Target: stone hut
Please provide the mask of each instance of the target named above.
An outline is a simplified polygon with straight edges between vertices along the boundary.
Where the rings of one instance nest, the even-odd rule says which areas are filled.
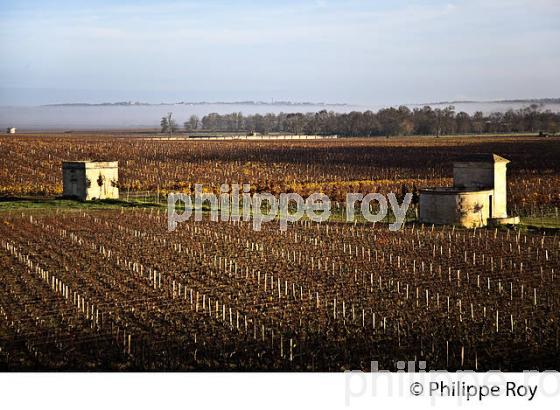
[[[420,190],[419,213],[419,222],[434,224],[452,224],[471,228],[485,226],[489,224],[512,224],[520,222],[518,217],[510,218],[507,214],[507,165],[510,161],[495,154],[475,154],[453,164],[453,187],[443,187],[429,188]]]
[[[96,199],[119,199],[118,178],[118,161],[109,162],[87,161],[72,161],[70,162],[63,162],[63,196],[77,199],[85,201]]]

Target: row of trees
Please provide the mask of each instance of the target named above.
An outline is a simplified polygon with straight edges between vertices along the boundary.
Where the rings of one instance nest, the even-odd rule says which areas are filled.
[[[277,133],[312,134],[337,134],[342,136],[417,135],[430,135],[513,132],[537,132],[556,133],[560,128],[560,114],[541,110],[539,106],[533,105],[523,109],[485,115],[481,111],[470,115],[465,112],[456,112],[453,106],[440,109],[427,106],[411,110],[405,106],[381,109],[377,112],[367,111],[363,112],[337,113],[325,110],[315,113],[289,113],[244,115],[240,113],[221,114],[213,113],[206,115],[201,119],[194,114],[183,124],[186,132],[204,131]],[[169,115],[161,119],[162,132],[173,132],[179,129],[177,123]]]

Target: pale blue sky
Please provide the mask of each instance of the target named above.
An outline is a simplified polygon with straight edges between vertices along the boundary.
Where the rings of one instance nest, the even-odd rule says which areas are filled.
[[[153,102],[179,100],[191,101],[276,100],[339,102],[366,104],[396,104],[458,99],[498,99],[560,96],[560,0],[370,1],[365,0],[267,1],[51,1],[0,1],[0,104],[38,104],[60,102],[90,102],[136,100]]]

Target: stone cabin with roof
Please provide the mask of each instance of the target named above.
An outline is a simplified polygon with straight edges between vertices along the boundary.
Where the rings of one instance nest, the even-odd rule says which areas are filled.
[[[495,154],[475,154],[453,164],[453,187],[442,187],[428,188],[420,190],[419,211],[419,219],[421,223],[458,225],[470,228],[501,224],[514,224],[519,222],[519,217],[508,217],[507,210],[507,165],[510,161]]]
[[[118,161],[109,162],[89,161],[69,161],[63,163],[63,196],[78,199],[84,201],[99,199],[119,199],[118,178]]]

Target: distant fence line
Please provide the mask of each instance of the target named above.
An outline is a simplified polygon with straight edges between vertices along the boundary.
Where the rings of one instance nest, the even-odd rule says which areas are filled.
[[[194,135],[192,136],[155,136],[143,138],[146,140],[199,140],[207,141],[218,140],[306,140],[329,139],[335,139],[339,137],[336,135],[325,135],[327,136],[319,135],[236,135],[218,136],[204,135],[198,136]]]

